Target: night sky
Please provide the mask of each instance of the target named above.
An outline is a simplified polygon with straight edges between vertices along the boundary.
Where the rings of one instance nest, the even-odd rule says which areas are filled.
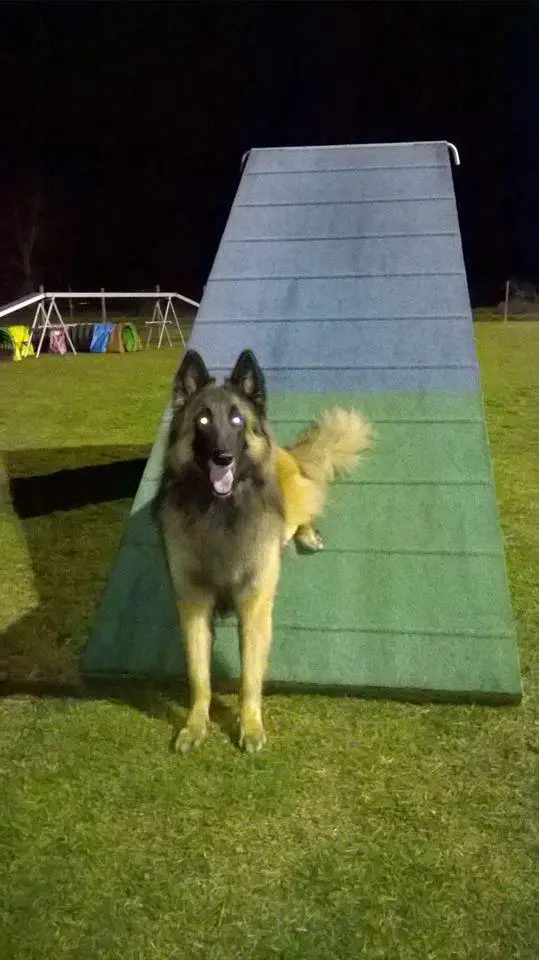
[[[197,298],[208,275],[238,182],[241,156],[249,147],[412,140],[449,139],[459,147],[462,166],[454,172],[466,263],[474,305],[498,302],[508,275],[531,279],[539,276],[539,12],[533,3],[451,2],[285,2],[147,2],[0,3],[0,131],[0,204],[9,204],[9,195],[39,181],[57,237],[37,271],[48,287],[141,289],[159,284]],[[16,276],[4,267],[1,283],[2,300],[18,295]]]

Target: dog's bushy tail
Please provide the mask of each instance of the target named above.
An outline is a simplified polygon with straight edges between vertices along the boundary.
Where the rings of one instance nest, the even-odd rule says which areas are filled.
[[[372,441],[372,429],[360,413],[356,411],[333,408],[320,414],[313,423],[288,449],[298,464],[303,474],[324,492],[337,474],[349,472],[357,465],[359,453],[369,448]]]

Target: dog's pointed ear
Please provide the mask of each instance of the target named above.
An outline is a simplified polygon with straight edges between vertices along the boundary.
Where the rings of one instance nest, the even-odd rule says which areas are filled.
[[[172,404],[174,409],[178,410],[182,409],[191,397],[209,384],[216,381],[211,377],[200,355],[195,350],[190,350],[185,353],[181,364],[174,378],[172,393]]]
[[[238,358],[228,382],[248,399],[259,409],[264,413],[266,405],[266,392],[264,376],[255,356],[251,350],[244,350]]]

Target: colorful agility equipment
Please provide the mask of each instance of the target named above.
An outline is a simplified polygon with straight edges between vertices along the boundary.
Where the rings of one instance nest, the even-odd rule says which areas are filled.
[[[12,325],[6,328],[0,328],[0,354],[2,359],[8,359],[16,361],[22,360],[24,356],[26,346],[30,338],[30,330],[27,326],[21,325]],[[29,357],[34,355],[34,351],[32,343],[30,343],[28,353]]]

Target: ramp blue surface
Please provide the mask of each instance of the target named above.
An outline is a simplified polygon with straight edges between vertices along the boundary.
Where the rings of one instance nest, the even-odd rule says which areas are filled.
[[[191,344],[206,354],[211,367],[224,376],[240,343],[252,342],[267,374],[272,391],[361,393],[371,390],[415,392],[478,390],[478,375],[469,300],[448,151],[444,143],[251,151],[197,316]]]
[[[286,556],[275,616],[275,638],[267,679],[286,687],[333,688],[370,694],[506,702],[520,699],[521,681],[487,441],[471,315],[448,148],[442,143],[252,150],[249,155],[189,342],[218,376],[226,376],[242,348],[253,348],[266,373],[271,398],[270,412],[280,440],[287,443],[315,413],[331,405],[359,406],[375,425],[376,447],[356,475],[334,486],[323,526],[327,549],[314,557]],[[174,601],[159,537],[148,510],[160,477],[168,417],[166,412],[133,507],[130,523],[83,658],[83,669],[90,674],[179,678],[186,673]],[[214,659],[214,678],[227,685],[239,675],[236,630],[230,622],[218,626]]]

